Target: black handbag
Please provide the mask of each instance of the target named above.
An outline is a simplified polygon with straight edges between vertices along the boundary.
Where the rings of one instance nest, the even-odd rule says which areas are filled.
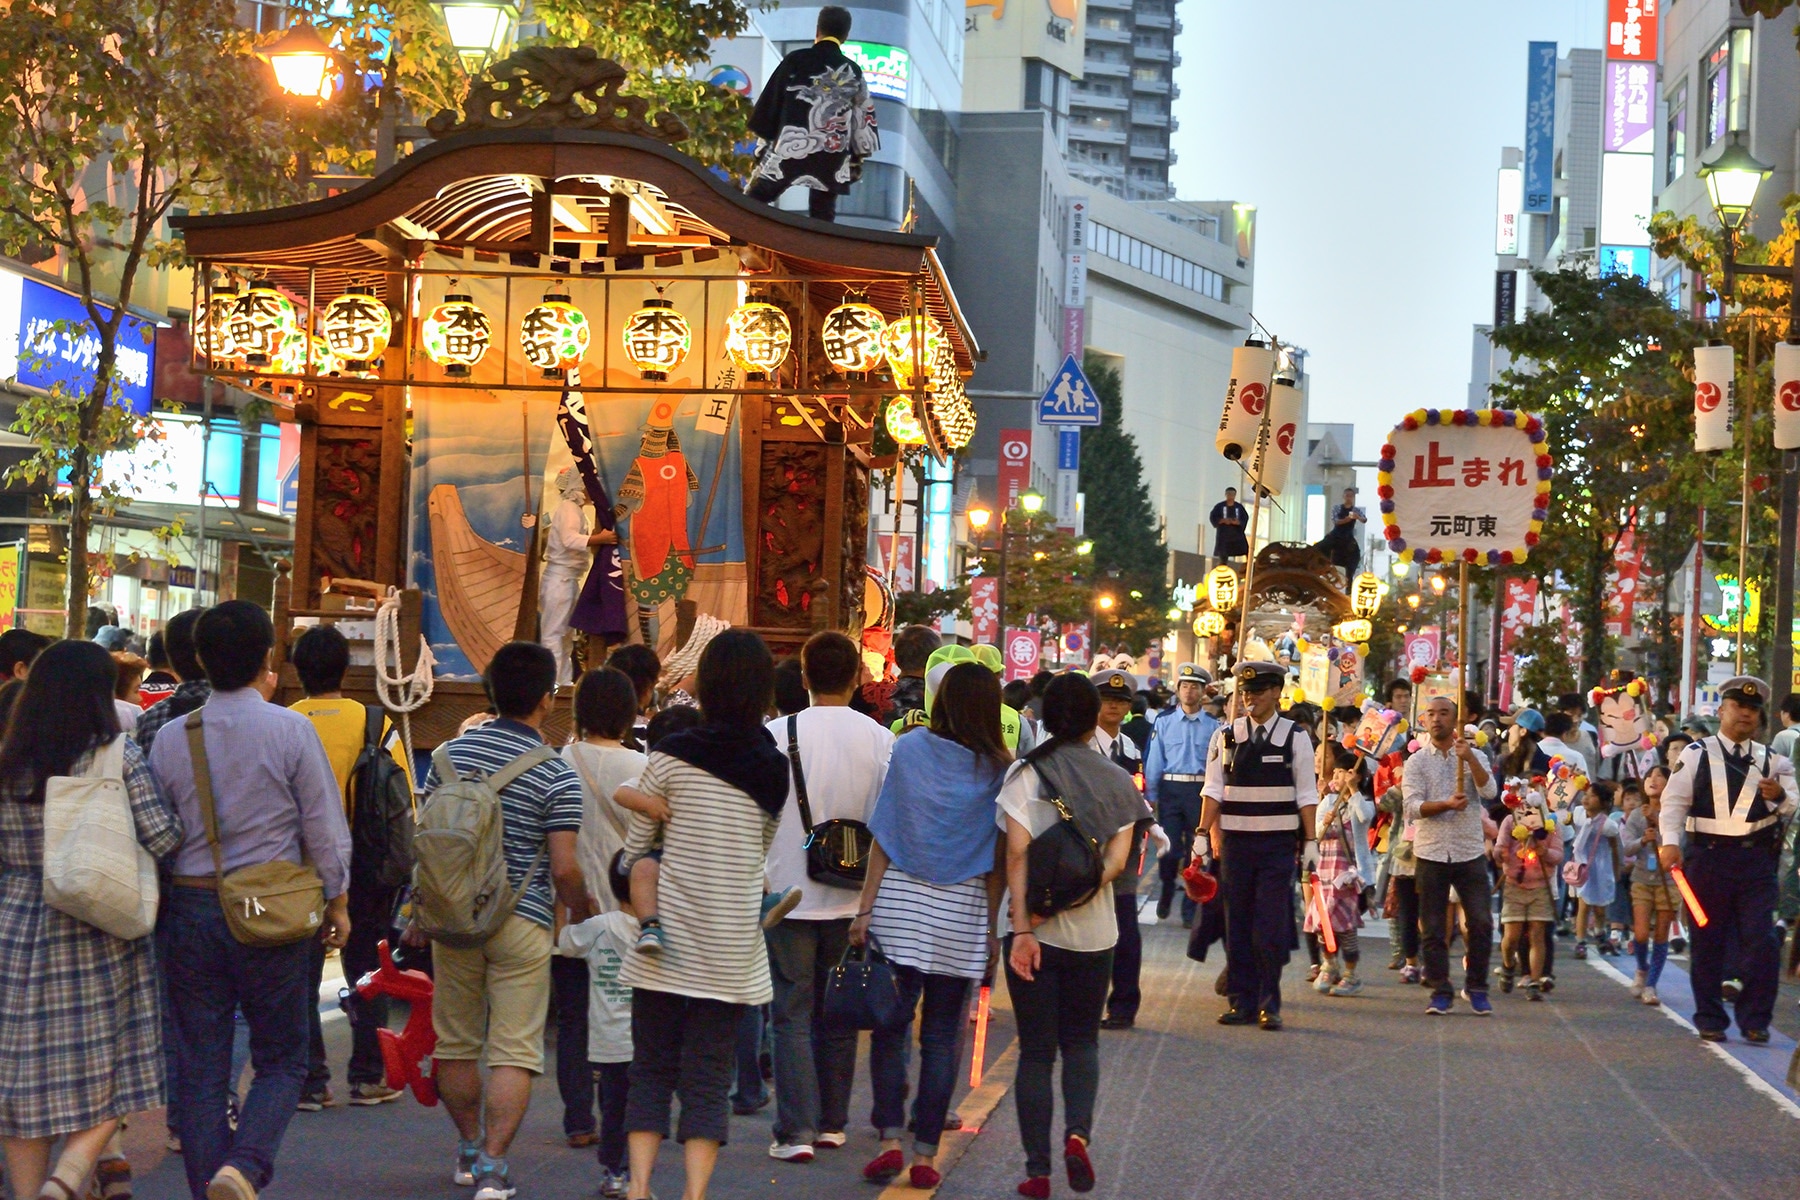
[[[788,752],[804,834],[803,849],[808,877],[814,881],[834,887],[860,891],[865,880],[868,860],[874,837],[865,823],[847,819],[832,819],[816,826],[813,821],[797,741],[796,716],[790,715],[787,721]]]
[[[821,1009],[826,1020],[842,1028],[865,1030],[887,1030],[910,1018],[910,1011],[903,1011],[898,981],[892,963],[882,954],[875,936],[871,931],[862,947],[848,946],[825,980]]]
[[[1059,798],[1049,798],[1044,801],[1054,806],[1060,816],[1057,822],[1033,838],[1028,847],[1026,896],[1027,910],[1034,915],[1047,918],[1090,901],[1100,889],[1103,873],[1103,859],[1098,845],[1081,832],[1066,804]]]

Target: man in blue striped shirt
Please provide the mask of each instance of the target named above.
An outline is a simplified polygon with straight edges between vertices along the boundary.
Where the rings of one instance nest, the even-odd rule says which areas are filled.
[[[1177,670],[1176,706],[1156,719],[1144,765],[1145,799],[1150,803],[1171,844],[1158,863],[1162,886],[1157,905],[1158,919],[1167,919],[1179,889],[1181,895],[1183,924],[1192,924],[1196,906],[1176,884],[1178,873],[1185,867],[1199,822],[1208,748],[1220,723],[1204,710],[1204,689],[1212,682],[1207,672],[1194,663],[1182,663]]]

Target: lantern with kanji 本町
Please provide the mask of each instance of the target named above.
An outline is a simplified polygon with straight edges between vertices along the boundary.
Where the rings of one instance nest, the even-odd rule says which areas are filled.
[[[482,360],[490,344],[492,331],[489,317],[474,303],[471,294],[452,291],[428,313],[421,325],[421,341],[429,360],[444,367],[446,377],[465,378],[471,373],[471,368]]]
[[[622,337],[625,352],[646,381],[667,381],[668,373],[683,362],[691,349],[692,333],[686,318],[669,301],[659,296],[648,300],[630,316],[625,325]]]
[[[1239,577],[1232,567],[1223,564],[1214,568],[1206,577],[1207,598],[1214,608],[1222,611],[1236,607],[1239,595]]]
[[[242,357],[229,330],[231,312],[239,297],[238,289],[233,283],[214,287],[210,296],[200,307],[194,322],[193,333],[196,346],[215,365],[223,365]]]
[[[791,327],[786,313],[774,304],[754,299],[741,305],[728,317],[725,348],[749,381],[765,380],[786,360],[791,342]]]
[[[863,374],[876,370],[883,361],[882,336],[886,326],[885,319],[879,309],[865,301],[848,299],[825,315],[821,329],[821,339],[826,359],[837,369],[846,373]]]
[[[563,378],[568,368],[579,365],[589,345],[590,329],[586,315],[572,304],[568,293],[551,291],[545,294],[541,302],[526,313],[521,322],[518,338],[528,363],[540,368],[545,379]]]
[[[251,285],[233,304],[227,323],[227,338],[244,362],[252,368],[269,369],[282,352],[290,336],[298,332],[298,322],[294,305],[278,289],[264,280]]]
[[[940,350],[946,346],[945,334],[940,324],[931,316],[921,313],[900,318],[886,327],[882,335],[882,348],[897,387],[910,391],[920,385],[929,386],[933,368]]]
[[[387,347],[391,332],[391,317],[387,306],[367,287],[352,287],[327,305],[320,319],[320,329],[333,355],[342,360],[347,370],[354,372],[366,371]]]

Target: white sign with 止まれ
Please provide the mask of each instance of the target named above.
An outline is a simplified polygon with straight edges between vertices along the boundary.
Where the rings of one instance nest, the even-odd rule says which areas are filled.
[[[1392,550],[1429,561],[1461,561],[1490,565],[1523,562],[1546,520],[1551,480],[1550,459],[1541,420],[1528,414],[1499,410],[1418,411],[1407,416],[1383,447],[1378,480],[1385,535]]]
[[[1704,452],[1729,449],[1732,444],[1734,400],[1734,348],[1722,344],[1696,347],[1694,351],[1694,374],[1695,450]]]
[[[1800,449],[1800,343],[1784,341],[1776,345],[1773,364],[1774,404],[1774,447],[1779,450]]]

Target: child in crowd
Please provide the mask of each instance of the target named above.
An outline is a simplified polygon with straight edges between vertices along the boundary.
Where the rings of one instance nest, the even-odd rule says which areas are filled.
[[[1329,789],[1320,801],[1316,815],[1320,860],[1316,880],[1303,881],[1309,890],[1304,927],[1310,940],[1320,935],[1320,906],[1335,935],[1337,953],[1327,955],[1313,985],[1318,992],[1340,997],[1357,996],[1364,986],[1357,973],[1360,956],[1359,934],[1363,883],[1351,841],[1353,822],[1371,820],[1374,810],[1373,801],[1362,793],[1362,767],[1356,753],[1332,742],[1333,768]],[[1322,903],[1310,889],[1317,887],[1323,894]]]
[[[1634,947],[1637,965],[1633,990],[1643,1004],[1654,1006],[1660,1002],[1656,991],[1670,948],[1669,943],[1679,909],[1672,884],[1658,860],[1660,799],[1670,772],[1659,764],[1645,774],[1643,804],[1626,818],[1621,836],[1621,849],[1631,865],[1630,892],[1634,916]]]
[[[637,941],[640,927],[631,907],[631,883],[629,877],[613,870],[610,874],[611,889],[622,907],[560,930],[558,949],[587,960],[589,980],[587,1059],[593,1074],[600,1113],[600,1136],[596,1152],[601,1170],[600,1195],[608,1200],[623,1200],[629,1185],[625,1112],[628,1090],[628,1071],[633,1055],[631,1027],[632,990],[617,979],[625,955]]]
[[[1613,898],[1607,908],[1608,934],[1613,953],[1633,954],[1633,907],[1630,893],[1631,859],[1629,854],[1622,852],[1616,856],[1616,884]],[[1614,819],[1616,828],[1621,836],[1626,822],[1643,803],[1641,783],[1634,779],[1619,782],[1617,790],[1619,806]]]
[[[1587,937],[1591,926],[1602,953],[1618,953],[1606,939],[1604,913],[1615,892],[1618,860],[1618,825],[1613,815],[1614,785],[1606,781],[1593,781],[1583,793],[1582,802],[1587,821],[1577,833],[1571,862],[1564,867],[1564,877],[1576,891],[1577,900],[1575,957],[1581,960],[1587,957]]]
[[[1564,855],[1559,825],[1549,813],[1542,795],[1532,791],[1517,809],[1506,814],[1500,824],[1493,853],[1502,877],[1502,912],[1501,991],[1511,993],[1518,974],[1526,974],[1528,999],[1538,1002],[1549,989],[1546,957],[1555,913],[1549,884]],[[1522,965],[1519,959],[1519,944],[1522,934],[1528,940],[1527,959]]]

